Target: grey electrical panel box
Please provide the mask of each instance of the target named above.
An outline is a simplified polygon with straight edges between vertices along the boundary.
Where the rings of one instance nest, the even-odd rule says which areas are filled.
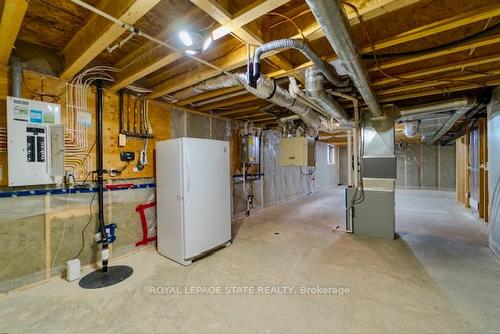
[[[61,125],[52,125],[50,128],[51,152],[50,159],[51,157],[50,172],[51,177],[64,176],[64,160],[65,156],[64,135],[64,127]]]
[[[241,136],[240,145],[240,163],[243,165],[255,165],[260,163],[260,142],[259,137],[250,135]]]

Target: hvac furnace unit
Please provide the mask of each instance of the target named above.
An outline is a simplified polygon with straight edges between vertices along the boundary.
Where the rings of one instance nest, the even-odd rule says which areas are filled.
[[[7,97],[7,124],[8,146],[8,164],[9,186],[20,186],[59,183],[64,173],[64,131],[61,121],[60,105],[56,104],[14,97]]]
[[[202,255],[217,247],[230,244],[231,237],[230,190],[230,181],[229,142],[205,139],[187,138],[177,138],[156,143],[157,218],[158,226],[157,237],[159,253],[183,265],[190,265],[193,259]]]

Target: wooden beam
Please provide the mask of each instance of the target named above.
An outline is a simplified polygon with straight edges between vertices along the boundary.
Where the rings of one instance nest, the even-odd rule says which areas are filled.
[[[253,120],[255,122],[259,122],[276,121],[277,119],[277,118],[273,116],[271,117],[266,117],[269,115],[264,115],[262,116],[266,116],[265,117]]]
[[[247,114],[235,117],[233,118],[240,119],[245,119],[260,118],[264,116],[266,116],[267,117],[271,115],[262,112],[258,111],[258,112],[250,114]],[[273,119],[276,119],[276,117],[273,117]]]
[[[222,107],[230,105],[240,104],[241,103],[253,101],[257,99],[257,97],[253,95],[246,95],[248,96],[238,97],[239,98],[225,100],[210,104],[201,108],[198,109],[201,111],[209,111],[213,109]]]
[[[500,69],[497,69],[484,72],[475,73],[464,75],[442,78],[435,80],[429,80],[429,82],[419,83],[411,85],[400,85],[387,89],[377,91],[377,96],[389,95],[400,92],[414,90],[442,85],[457,83],[484,77],[498,75],[500,74]]]
[[[208,69],[203,71],[195,73],[190,73],[170,79],[156,85],[152,88],[155,92],[150,95],[151,98],[156,98],[185,88],[220,74],[221,73],[212,69]],[[377,5],[363,9],[360,12],[366,20],[375,18],[381,15],[415,3],[422,0],[386,0]],[[246,64],[247,56],[246,47],[243,46],[215,62],[213,64],[228,71],[233,70]],[[316,21],[301,31],[310,42],[313,35],[315,39],[324,36],[318,23]],[[271,77],[287,76],[298,71],[296,67],[290,70],[281,69],[270,74]],[[350,25],[358,24],[359,22],[354,13],[348,14]],[[264,58],[269,57],[283,50],[278,50],[264,54]],[[312,62],[306,62],[298,68],[300,69],[312,66]],[[208,0],[193,0],[194,3],[201,2],[205,4],[213,4],[213,1],[205,2]],[[300,38],[299,33],[290,38]],[[205,10],[209,12],[212,8],[216,8],[216,5]],[[212,14],[219,19],[221,14]],[[379,6],[383,6],[382,10]],[[328,60],[336,59],[334,58]]]
[[[376,87],[398,82],[405,79],[412,79],[430,75],[444,72],[456,70],[460,70],[467,67],[475,66],[490,63],[500,61],[500,54],[491,55],[478,58],[474,58],[463,61],[450,64],[441,65],[429,68],[426,68],[410,72],[400,74],[396,74],[392,77],[388,78],[384,78],[377,80],[372,81],[372,86]]]
[[[208,91],[208,92],[193,96],[189,98],[183,99],[177,102],[176,104],[179,105],[183,106],[194,103],[200,101],[206,100],[212,98],[231,93],[236,92],[242,90],[242,86],[234,86],[236,87],[232,87],[220,89],[212,91]]]
[[[235,18],[227,20],[225,23],[219,22],[223,25],[214,30],[212,33],[213,38],[216,39],[223,37],[232,32],[234,32],[238,29],[260,17],[273,10],[289,2],[289,0],[264,0],[255,2],[243,9],[239,12],[235,14]],[[190,0],[197,5],[201,2],[211,2],[212,5],[217,4],[214,0]]]
[[[500,34],[496,35],[488,36],[468,42],[458,46],[452,47],[442,50],[419,55],[412,56],[382,63],[378,66],[374,65],[367,69],[371,72],[379,71],[379,68],[386,69],[404,65],[412,63],[419,61],[430,59],[458,52],[469,50],[469,49],[482,47],[500,43]]]
[[[23,19],[28,7],[28,2],[25,0],[8,0],[3,2],[3,8],[0,20],[0,39],[1,43],[0,52],[0,66],[5,66],[8,64],[9,58],[22,23]]]
[[[463,86],[446,87],[439,89],[427,90],[401,95],[389,96],[380,98],[377,100],[381,103],[397,101],[426,96],[438,95],[453,92],[469,90],[478,88],[482,88],[486,86],[493,86],[500,85],[500,79],[495,79],[483,83],[462,85]]]
[[[123,69],[123,72],[117,74],[117,80],[113,85],[111,89],[116,91],[132,83],[137,80],[150,74],[157,70],[170,64],[184,56],[181,53],[175,52],[148,40],[143,44],[128,54],[115,64],[116,68]],[[192,22],[196,24],[200,23],[204,18],[196,18],[200,11],[196,8],[193,8],[178,21],[183,22]],[[166,29],[155,38],[169,42],[175,38],[171,35],[175,33],[176,25],[168,25]]]
[[[500,15],[500,7],[497,3],[491,6],[479,8],[473,11],[467,12],[436,22],[431,23],[405,32],[394,35],[376,42],[372,49],[372,46],[368,46],[361,49],[361,53],[371,52],[373,49],[378,50],[415,40],[421,38],[426,37],[450,30],[473,23],[491,18]]]
[[[243,26],[270,11],[290,1],[288,0],[268,0],[255,3],[239,12],[240,14],[236,14],[233,20],[231,16],[219,3],[214,0],[190,0],[222,26],[212,32],[214,39],[219,38],[218,36],[223,31],[227,33],[232,32],[240,39],[244,42],[251,45],[261,45],[264,41],[249,29]],[[290,70],[294,67],[287,59],[282,56],[276,55],[271,55],[269,58],[274,64],[285,69]]]
[[[126,29],[96,14],[92,14],[91,18],[87,22],[75,35],[66,46],[63,51],[66,61],[65,68],[60,76],[65,79],[70,79],[86,66],[99,54],[122,34]],[[109,14],[128,24],[133,24],[155,6],[161,0],[124,0],[120,1],[112,0],[105,0],[100,2],[99,8]]]
[[[247,107],[232,109],[234,110],[225,111],[221,112],[217,112],[216,115],[225,116],[227,116],[245,112],[254,111],[258,112],[259,109],[263,107],[263,105],[257,105],[253,106]]]
[[[134,65],[125,73],[117,75],[117,82],[115,82],[111,88],[111,90],[116,91],[160,69],[170,64],[183,57],[182,53],[169,51],[162,47],[157,49],[151,53],[142,60]]]

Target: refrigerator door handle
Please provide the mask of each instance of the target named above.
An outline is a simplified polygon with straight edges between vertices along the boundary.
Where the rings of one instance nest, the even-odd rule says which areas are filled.
[[[191,183],[191,173],[190,166],[189,153],[187,152],[186,151],[184,157],[185,157],[186,175],[186,194],[188,194],[190,193]]]

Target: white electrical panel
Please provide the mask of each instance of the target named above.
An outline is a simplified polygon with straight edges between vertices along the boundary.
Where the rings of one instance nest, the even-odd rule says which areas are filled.
[[[50,103],[20,98],[7,97],[7,126],[8,148],[8,172],[9,186],[18,186],[60,183],[64,170],[64,133],[61,123],[61,109],[59,104]]]

